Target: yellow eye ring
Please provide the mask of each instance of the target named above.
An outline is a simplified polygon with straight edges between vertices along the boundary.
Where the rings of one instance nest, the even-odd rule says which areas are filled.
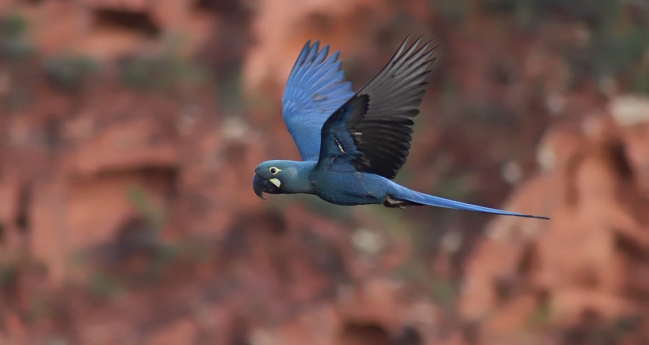
[[[281,171],[281,169],[275,167],[271,167],[270,166],[269,171],[272,175],[275,175]]]

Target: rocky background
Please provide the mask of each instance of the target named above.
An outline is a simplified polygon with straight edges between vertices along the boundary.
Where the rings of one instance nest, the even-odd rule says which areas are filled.
[[[649,3],[642,0],[247,0],[0,0],[0,345],[152,344],[293,345],[649,344]],[[469,202],[553,217],[550,222],[427,208],[387,210],[379,206],[340,208],[307,196],[270,196],[263,202],[251,192],[252,169],[265,158],[299,158],[280,116],[282,86],[303,43],[316,38],[342,52],[346,74],[357,89],[379,70],[408,34],[434,39],[440,48],[428,91],[421,108],[410,158],[397,179],[416,189]]]

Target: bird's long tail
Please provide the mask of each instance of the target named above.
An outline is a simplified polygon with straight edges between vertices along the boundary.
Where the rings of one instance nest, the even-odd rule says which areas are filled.
[[[523,214],[475,205],[438,197],[414,191],[392,182],[392,193],[389,194],[392,199],[403,200],[416,204],[434,206],[453,209],[473,211],[494,214],[512,216],[550,220],[547,217]]]

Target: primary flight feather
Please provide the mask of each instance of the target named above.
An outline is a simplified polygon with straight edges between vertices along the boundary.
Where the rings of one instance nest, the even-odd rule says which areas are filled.
[[[307,42],[298,57],[287,82],[282,103],[284,121],[297,146],[303,161],[275,160],[263,162],[256,168],[253,183],[254,192],[263,199],[263,193],[278,194],[308,193],[316,195],[328,202],[340,205],[382,204],[389,207],[404,207],[414,205],[426,205],[504,215],[545,219],[549,218],[517,213],[459,202],[413,191],[392,181],[405,162],[410,148],[413,120],[419,113],[418,109],[427,84],[426,80],[433,66],[435,48],[431,48],[431,42],[421,45],[421,38],[409,46],[407,37],[385,67],[355,94],[352,90],[350,82],[346,81],[337,52],[329,56],[329,45],[320,50],[319,42]]]

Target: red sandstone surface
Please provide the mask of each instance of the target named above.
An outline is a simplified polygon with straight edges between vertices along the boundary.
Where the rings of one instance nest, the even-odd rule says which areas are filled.
[[[641,3],[602,1],[602,9],[577,1],[574,5],[542,0],[519,2],[503,0],[474,1],[292,0],[79,0],[0,0],[0,344],[152,344],[295,345],[648,344],[649,336],[649,9]],[[426,208],[387,210],[377,206],[346,208],[329,205],[306,196],[271,196],[261,202],[251,190],[252,171],[259,162],[272,158],[299,158],[280,116],[282,86],[303,43],[316,38],[342,52],[343,66],[356,89],[378,71],[407,34],[432,38],[440,45],[437,61],[415,130],[412,152],[398,180],[415,189],[460,200],[552,217],[549,222]]]

